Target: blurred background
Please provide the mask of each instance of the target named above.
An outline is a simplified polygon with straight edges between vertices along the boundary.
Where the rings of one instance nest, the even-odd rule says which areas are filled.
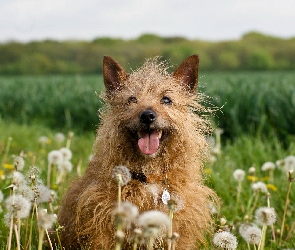
[[[295,98],[294,87],[295,71],[295,1],[291,0],[278,1],[268,0],[243,1],[229,0],[220,1],[214,0],[203,1],[197,0],[158,0],[142,1],[130,0],[126,1],[116,0],[61,0],[57,1],[39,0],[0,0],[0,78],[1,90],[0,118],[13,120],[23,124],[42,123],[54,128],[94,130],[98,121],[97,110],[102,105],[95,94],[103,90],[102,74],[102,59],[104,55],[109,55],[116,59],[127,71],[138,67],[148,58],[160,55],[165,60],[169,60],[174,67],[189,55],[197,53],[200,57],[200,78],[199,91],[213,97],[205,104],[221,108],[213,119],[216,127],[223,127],[225,131],[224,136],[232,138],[244,132],[250,133],[257,131],[267,132],[274,131],[284,138],[294,136]]]

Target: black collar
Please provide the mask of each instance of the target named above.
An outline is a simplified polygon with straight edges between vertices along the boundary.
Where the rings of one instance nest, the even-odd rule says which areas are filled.
[[[139,173],[137,172],[131,172],[131,178],[135,180],[137,180],[143,183],[146,183],[147,182],[147,178],[144,173],[140,172]]]

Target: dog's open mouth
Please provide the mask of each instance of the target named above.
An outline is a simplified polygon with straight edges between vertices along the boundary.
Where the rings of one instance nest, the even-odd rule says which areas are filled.
[[[145,131],[141,131],[137,132],[138,140],[138,146],[140,150],[142,153],[147,155],[151,155],[157,152],[159,148],[161,139],[162,139],[163,134],[162,130],[143,130]]]

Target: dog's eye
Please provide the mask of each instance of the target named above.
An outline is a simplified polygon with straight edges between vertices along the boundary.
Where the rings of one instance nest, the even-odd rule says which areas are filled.
[[[134,96],[130,96],[128,99],[128,104],[133,103],[137,103],[137,98]]]
[[[161,99],[160,103],[161,101],[161,104],[170,104],[168,105],[172,104],[172,101],[169,97],[165,96]]]

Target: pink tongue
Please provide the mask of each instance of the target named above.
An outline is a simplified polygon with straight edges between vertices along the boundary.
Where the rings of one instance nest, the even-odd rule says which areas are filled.
[[[150,155],[150,154],[154,154],[158,149],[159,145],[159,132],[155,131],[150,134],[148,133],[143,135],[143,137],[138,140],[138,144],[139,148],[140,149],[142,153]]]

